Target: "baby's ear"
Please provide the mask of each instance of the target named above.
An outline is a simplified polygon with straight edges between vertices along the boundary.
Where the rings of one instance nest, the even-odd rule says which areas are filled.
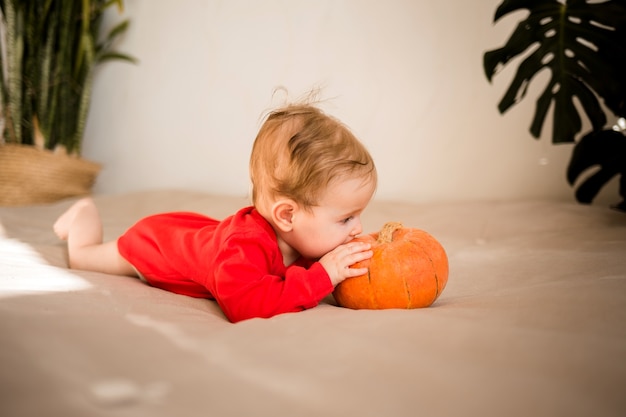
[[[273,222],[278,228],[284,232],[288,232],[292,230],[293,226],[293,219],[295,212],[297,208],[297,203],[290,199],[284,199],[276,202],[272,207],[271,213]]]

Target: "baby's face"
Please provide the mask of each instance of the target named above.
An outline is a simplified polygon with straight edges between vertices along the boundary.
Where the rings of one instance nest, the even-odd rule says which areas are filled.
[[[362,232],[361,214],[371,200],[375,190],[375,184],[372,180],[365,181],[361,178],[333,181],[316,206],[308,211],[299,210],[293,221],[293,235],[289,245],[305,258],[318,259],[341,244],[347,243]]]

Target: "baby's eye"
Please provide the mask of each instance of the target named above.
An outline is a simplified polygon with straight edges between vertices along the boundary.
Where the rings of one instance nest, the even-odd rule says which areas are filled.
[[[351,216],[342,220],[342,223],[346,224],[351,221],[354,217],[355,216]]]

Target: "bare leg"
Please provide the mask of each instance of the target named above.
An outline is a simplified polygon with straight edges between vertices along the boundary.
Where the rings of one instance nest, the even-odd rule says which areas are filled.
[[[68,245],[69,263],[70,268],[100,272],[117,275],[137,276],[133,267],[119,254],[116,241],[103,243],[102,223],[96,207],[91,198],[86,198],[78,201],[56,220],[53,229],[60,239],[67,240]]]

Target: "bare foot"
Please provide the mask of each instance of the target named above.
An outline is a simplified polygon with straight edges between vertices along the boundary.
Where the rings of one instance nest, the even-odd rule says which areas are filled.
[[[63,240],[67,240],[69,234],[70,228],[77,214],[86,208],[94,206],[94,203],[92,199],[87,197],[76,202],[57,219],[53,226],[53,230],[59,238]]]

